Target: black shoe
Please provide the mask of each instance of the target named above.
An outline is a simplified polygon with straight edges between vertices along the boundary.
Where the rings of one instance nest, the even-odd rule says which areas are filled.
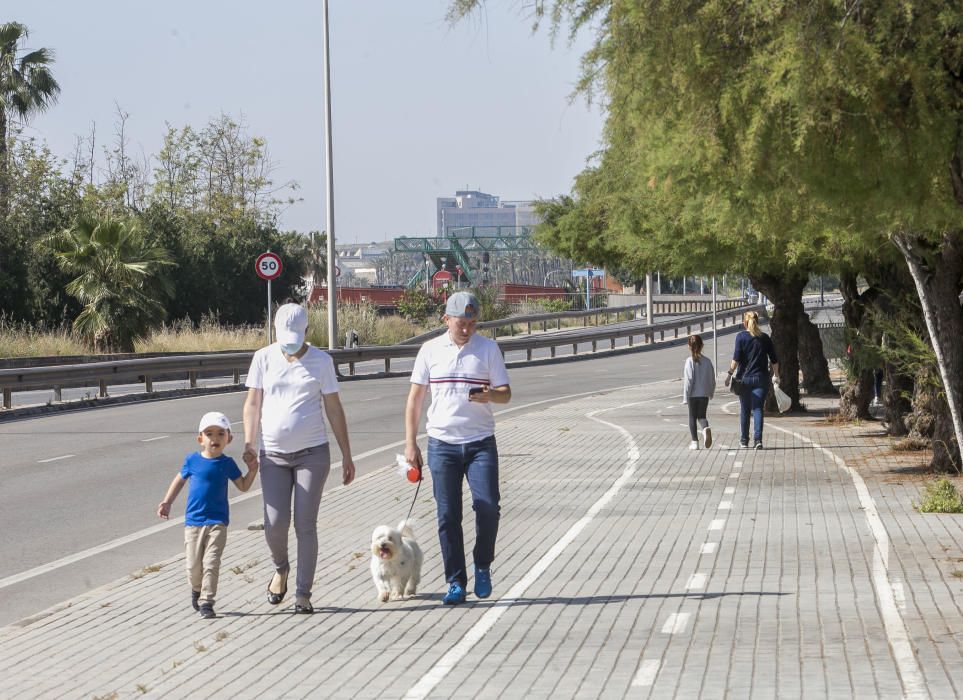
[[[744,449],[748,449],[749,447],[748,441],[742,442],[744,441],[740,441],[740,448]]]
[[[296,600],[296,603],[294,609],[295,614],[313,614],[314,610],[310,600],[299,596]]]
[[[205,619],[212,619],[217,618],[212,604],[208,603],[204,603],[199,606],[199,612],[201,617]]]
[[[199,603],[198,603],[201,592],[196,590],[192,590],[191,598],[191,602],[192,606],[195,611],[199,611]]]
[[[287,581],[289,572],[289,568],[281,572],[276,572],[276,575],[281,576],[282,580],[282,588],[280,593],[275,593],[271,591],[271,584],[274,580],[273,576],[267,590],[267,599],[270,604],[277,605],[282,602],[287,592]]]
[[[760,441],[755,441],[753,447],[754,450],[762,450],[763,448],[763,443]]]

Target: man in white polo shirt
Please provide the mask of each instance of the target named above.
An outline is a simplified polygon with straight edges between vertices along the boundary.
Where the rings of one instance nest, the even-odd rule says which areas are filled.
[[[507,404],[512,396],[501,350],[494,341],[474,334],[480,308],[477,299],[467,292],[457,292],[448,299],[444,319],[449,332],[423,344],[417,356],[411,378],[411,387],[405,411],[406,457],[410,464],[423,467],[422,455],[416,441],[425,396],[430,385],[432,398],[427,417],[428,461],[437,508],[438,529],[448,589],[443,602],[452,606],[466,600],[467,576],[462,525],[462,481],[467,477],[476,521],[476,541],[473,553],[475,569],[475,596],[488,598],[492,591],[490,568],[494,558],[499,516],[498,457],[494,434],[495,422],[491,403]]]

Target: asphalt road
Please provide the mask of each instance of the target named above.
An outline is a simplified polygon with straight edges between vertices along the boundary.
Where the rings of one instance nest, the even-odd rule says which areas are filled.
[[[0,466],[0,533],[0,625],[9,624],[69,598],[176,555],[182,548],[182,521],[160,522],[155,513],[156,505],[187,454],[196,449],[196,421],[205,411],[220,410],[236,422],[240,437],[226,452],[239,460],[241,445],[240,423],[243,392],[120,405],[0,423],[3,448]],[[659,379],[680,378],[686,349],[678,346],[510,370],[514,401],[506,408],[511,412],[535,410],[549,402]],[[396,442],[403,440],[403,409],[409,383],[405,377],[342,382],[341,389],[359,476],[393,463]],[[232,500],[232,527],[242,527],[261,517],[260,492],[257,488]],[[719,365],[725,369],[735,336],[730,333],[719,338]],[[340,471],[334,470],[327,489],[340,488]],[[182,493],[172,512],[182,516],[185,497]],[[709,340],[705,351],[711,359],[714,348]],[[341,459],[333,445],[332,460]],[[324,502],[320,517],[323,529]]]

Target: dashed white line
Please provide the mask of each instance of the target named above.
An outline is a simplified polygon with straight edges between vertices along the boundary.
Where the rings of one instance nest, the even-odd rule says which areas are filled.
[[[741,469],[743,466],[743,462],[741,461],[735,461],[734,464],[734,469]]]
[[[75,457],[77,455],[71,454],[66,454],[68,455],[63,455],[51,458],[40,460],[38,460],[38,463],[47,463]]]
[[[707,542],[702,545],[700,553],[703,554],[714,554],[717,548],[718,543],[714,542]]]
[[[729,478],[736,479],[740,478],[740,472],[734,472],[730,473]]]
[[[732,507],[732,502],[730,501],[721,501],[718,507],[718,510],[730,510]]]
[[[710,523],[708,529],[709,531],[721,530],[725,527],[726,519],[713,519]]]
[[[156,441],[168,438],[171,437],[168,435],[164,435],[162,436],[158,436],[141,440],[141,442],[145,442],[144,443]]]
[[[691,616],[691,613],[672,613],[669,617],[661,630],[663,634],[679,634],[685,632],[688,621]]]
[[[653,685],[661,665],[661,661],[654,659],[648,659],[642,661],[638,671],[632,682],[632,687],[645,687]]]
[[[362,399],[358,402],[367,402],[379,400],[383,398],[385,398],[381,396],[377,396],[375,397],[364,399]]]
[[[704,573],[693,573],[690,577],[686,585],[686,589],[691,590],[701,589],[705,588],[707,581],[707,575]]]
[[[724,490],[724,494],[730,495],[735,493],[735,487],[725,487]]]

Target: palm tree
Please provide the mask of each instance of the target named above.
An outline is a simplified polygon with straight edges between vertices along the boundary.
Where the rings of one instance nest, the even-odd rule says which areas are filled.
[[[78,299],[85,307],[74,321],[73,328],[99,352],[133,352],[135,341],[164,320],[166,312],[161,300],[173,294],[173,284],[163,273],[164,267],[174,265],[163,248],[151,246],[145,239],[136,223],[107,217],[100,219],[83,214],[70,228],[42,239],[40,245],[52,252],[63,270],[76,276],[66,287],[67,293]]]
[[[15,118],[25,122],[34,113],[43,112],[56,101],[60,88],[48,67],[54,62],[53,51],[44,48],[23,52],[19,48],[28,35],[27,26],[14,22],[0,24],[0,216],[4,216],[9,210],[9,176],[8,129],[10,121]]]

